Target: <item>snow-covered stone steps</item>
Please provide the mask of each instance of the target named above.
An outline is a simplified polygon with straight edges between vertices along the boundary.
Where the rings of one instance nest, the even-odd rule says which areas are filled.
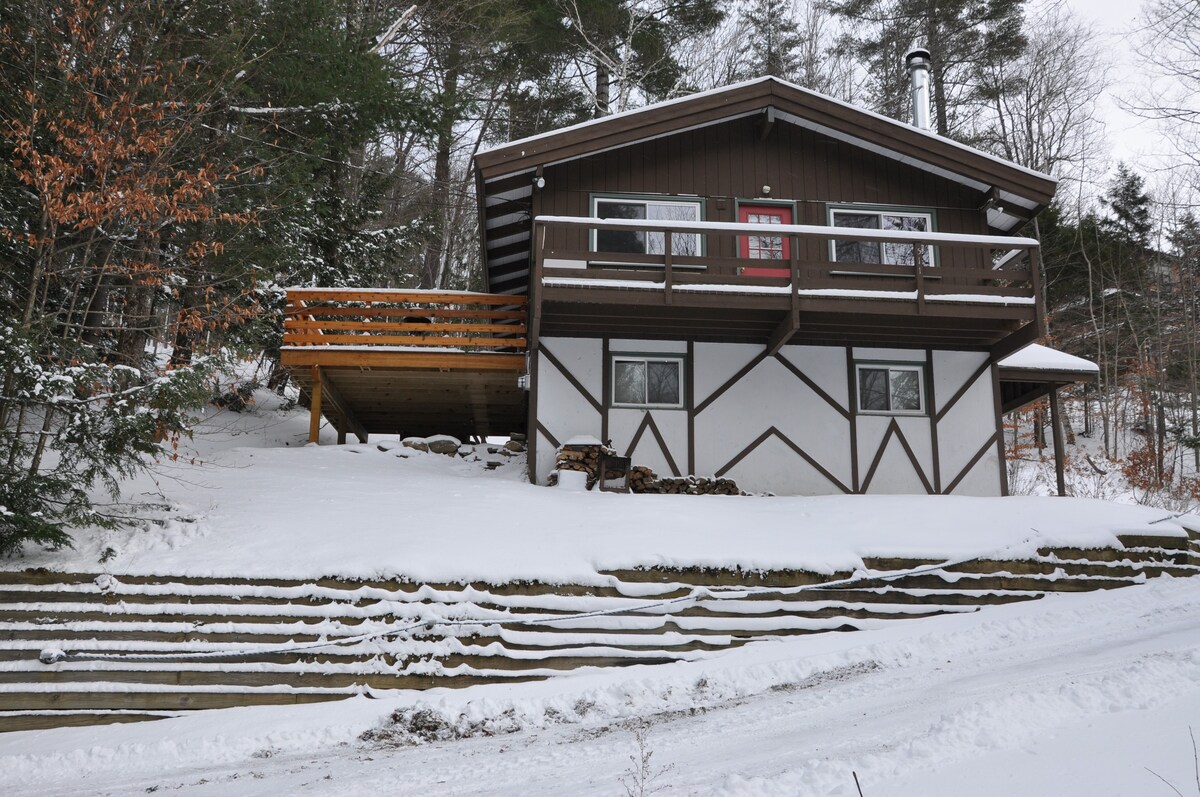
[[[0,729],[105,720],[105,716],[154,718],[160,713],[224,706],[338,699],[371,690],[416,689],[552,677],[577,669],[659,663],[709,657],[753,641],[778,637],[876,628],[896,620],[974,611],[984,606],[1037,599],[1048,592],[1116,588],[1164,574],[1183,576],[1200,572],[1200,561],[1190,541],[1148,536],[1128,539],[1123,549],[1045,549],[1027,560],[979,560],[931,571],[822,588],[822,584],[854,577],[850,572],[767,571],[648,568],[598,573],[594,584],[421,584],[393,581],[253,579],[2,572],[0,582]],[[37,661],[47,648],[82,654],[150,654],[152,659]],[[893,574],[940,563],[914,559],[868,559],[868,570]],[[178,655],[228,653],[211,659],[179,659]],[[311,649],[294,648],[324,642],[340,642]]]

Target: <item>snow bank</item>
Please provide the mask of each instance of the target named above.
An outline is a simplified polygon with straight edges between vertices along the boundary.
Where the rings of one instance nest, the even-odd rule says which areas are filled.
[[[0,563],[3,568],[45,567],[68,571],[225,577],[313,578],[323,576],[408,579],[435,582],[539,580],[556,583],[610,584],[601,571],[643,566],[852,571],[868,556],[935,558],[1024,558],[1043,546],[1101,547],[1118,545],[1116,534],[1186,535],[1184,528],[1164,511],[1094,500],[1034,497],[870,496],[766,497],[631,495],[546,489],[524,482],[523,458],[480,453],[464,457],[433,454],[395,445],[394,437],[367,444],[307,446],[305,415],[265,409],[253,414],[214,413],[179,462],[164,462],[156,478],[172,509],[150,517],[144,527],[115,532],[93,530],[78,533],[76,551],[34,554]],[[155,485],[147,479],[132,485],[132,495],[144,498]]]

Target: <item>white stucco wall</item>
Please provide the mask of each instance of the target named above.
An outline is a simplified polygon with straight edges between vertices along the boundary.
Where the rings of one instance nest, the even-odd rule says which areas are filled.
[[[933,385],[926,385],[927,416],[860,415],[855,412],[847,348],[832,346],[788,346],[777,357],[762,357],[763,346],[745,344],[695,343],[689,364],[695,395],[685,397],[685,409],[606,408],[607,421],[546,356],[539,354],[535,384],[538,421],[560,442],[582,434],[611,439],[613,447],[663,476],[677,473],[734,478],[744,489],[784,494],[917,493],[954,486],[955,494],[997,495],[1001,492],[1000,460],[995,448],[996,412],[991,373],[983,352],[932,351]],[[602,403],[605,375],[602,340],[543,337],[541,343],[597,403]],[[609,353],[684,354],[689,350],[685,341],[609,340]],[[859,361],[927,362],[925,350],[855,347],[849,354]],[[537,439],[537,478],[543,482],[553,466],[554,446],[540,433]],[[933,419],[968,381],[971,385],[937,423],[937,458],[934,454]],[[856,435],[857,475],[852,461],[851,426]],[[689,444],[689,407],[699,408],[692,415],[694,450]],[[758,357],[756,364],[734,383],[727,382]],[[651,418],[666,448],[646,423]],[[979,454],[976,464],[963,474],[968,463]],[[810,465],[797,449],[817,463]]]

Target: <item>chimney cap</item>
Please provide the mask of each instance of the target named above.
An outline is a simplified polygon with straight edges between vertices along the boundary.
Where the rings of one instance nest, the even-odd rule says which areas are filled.
[[[915,61],[922,61],[926,62],[921,66],[927,66],[931,58],[931,54],[929,50],[920,46],[916,46],[905,55],[905,63],[907,67],[911,68]]]

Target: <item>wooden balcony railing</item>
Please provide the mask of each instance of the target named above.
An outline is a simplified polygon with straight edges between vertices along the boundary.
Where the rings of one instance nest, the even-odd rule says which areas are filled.
[[[522,350],[527,346],[527,297],[521,296],[445,291],[291,288],[287,292],[283,339],[283,347],[398,348],[420,347],[423,351],[436,348],[474,352],[498,351],[509,353]]]
[[[896,231],[824,226],[604,219],[585,217],[540,216],[535,219],[533,272],[530,282],[535,295],[544,286],[645,288],[663,291],[663,302],[670,305],[673,294],[706,292],[815,297],[911,300],[922,310],[927,302],[1039,306],[1041,292],[1037,240],[1018,237]],[[832,262],[833,241],[856,241],[899,245],[909,263]],[[657,233],[655,253],[598,251],[596,230],[636,231],[644,237]],[[750,259],[738,256],[742,240],[751,235],[787,240],[787,260]],[[700,243],[699,254],[680,254],[675,238],[681,235]]]

